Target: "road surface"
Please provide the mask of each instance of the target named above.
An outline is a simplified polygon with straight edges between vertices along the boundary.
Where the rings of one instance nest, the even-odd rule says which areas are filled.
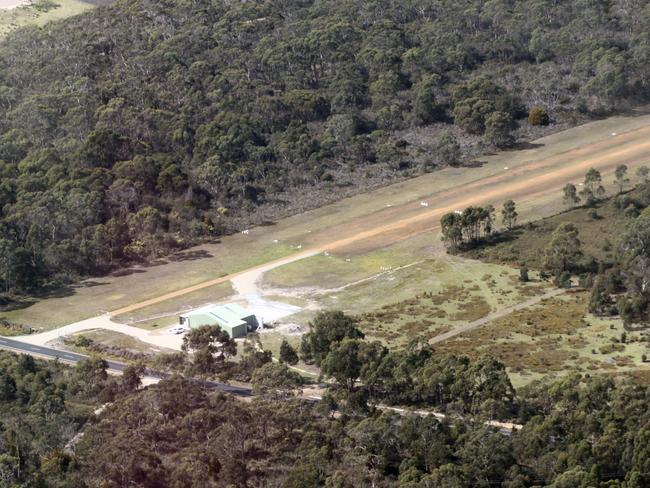
[[[19,341],[5,337],[0,337],[0,349],[3,349],[47,359],[58,359],[65,362],[73,364],[88,358],[87,356],[72,352],[63,351]],[[111,361],[107,361],[110,370],[117,372],[121,372],[125,369],[125,364]]]
[[[88,356],[72,352],[62,351],[47,347],[30,344],[5,337],[0,337],[0,349],[8,350],[13,352],[27,354],[39,358],[53,360],[58,359],[65,363],[75,364],[83,360],[88,359]],[[217,390],[243,397],[248,397],[252,395],[251,389],[214,381],[211,381],[206,384],[212,389]],[[107,361],[109,371],[121,374],[127,365],[113,361]],[[146,377],[159,380],[164,376],[153,373],[149,373]]]

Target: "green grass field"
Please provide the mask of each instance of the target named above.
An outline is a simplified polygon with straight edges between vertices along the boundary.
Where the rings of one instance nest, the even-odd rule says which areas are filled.
[[[143,308],[130,313],[116,316],[113,319],[117,322],[129,324],[148,329],[152,329],[178,322],[178,312],[199,307],[206,304],[219,302],[235,294],[230,283],[223,283],[196,291],[180,297],[162,302],[158,304]]]
[[[116,274],[85,281],[66,289],[58,290],[52,298],[36,300],[30,305],[0,312],[0,317],[12,322],[47,329],[61,326],[113,310],[143,300],[186,287],[288,255],[295,251],[290,246],[272,243],[258,249],[260,242],[255,239],[245,240],[242,235],[231,236],[240,241],[235,251],[223,248],[220,244],[209,244],[176,254],[147,266],[136,266]],[[223,287],[211,287],[204,290],[207,295],[201,292],[183,297],[169,306],[165,303],[144,310],[143,314],[133,314],[140,319],[163,313],[167,310],[174,310],[177,305],[181,308],[185,300],[203,303],[214,301],[223,296]],[[214,298],[208,295],[215,289]]]
[[[42,26],[51,21],[58,20],[77,15],[93,8],[93,5],[79,0],[54,0],[55,7],[50,9],[39,9],[35,6],[25,6],[12,9],[0,9],[0,39],[1,39],[18,28],[30,25]]]
[[[432,242],[429,234],[401,242],[382,250],[352,257],[320,255],[275,269],[265,275],[264,286],[277,294],[276,299],[283,300],[282,291],[298,305],[308,308],[284,320],[305,325],[315,314],[318,309],[342,310],[359,318],[362,330],[372,339],[378,339],[392,345],[401,345],[413,338],[430,338],[455,326],[481,318],[493,312],[524,301],[535,295],[542,295],[549,286],[538,282],[523,284],[518,281],[518,270],[510,267],[442,255],[438,243]]]

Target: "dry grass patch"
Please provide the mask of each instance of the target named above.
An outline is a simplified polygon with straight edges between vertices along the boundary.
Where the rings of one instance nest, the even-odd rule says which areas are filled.
[[[55,8],[45,9],[38,9],[33,6],[28,5],[10,9],[0,9],[0,39],[18,28],[30,25],[34,25],[43,26],[48,22],[62,19],[83,13],[94,6],[90,3],[78,0],[55,0]]]
[[[589,292],[575,291],[542,302],[527,309],[518,311],[462,335],[435,345],[436,352],[462,354],[477,358],[484,354],[490,354],[506,364],[517,386],[525,384],[540,375],[563,373],[570,370],[580,370],[592,373],[602,373],[614,371],[623,371],[646,367],[640,358],[648,351],[648,344],[642,334],[628,334],[626,342],[621,343],[622,323],[618,318],[595,318],[586,313]]]

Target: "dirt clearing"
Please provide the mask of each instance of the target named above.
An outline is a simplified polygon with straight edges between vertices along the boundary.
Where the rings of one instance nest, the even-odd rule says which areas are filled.
[[[581,181],[587,169],[593,166],[609,175],[619,163],[632,167],[650,162],[650,115],[618,117],[592,123],[535,141],[531,149],[504,152],[485,158],[485,164],[478,168],[449,168],[354,197],[280,221],[271,226],[251,229],[249,234],[225,237],[219,242],[184,251],[184,259],[168,259],[159,264],[134,268],[124,276],[98,278],[64,292],[61,297],[41,301],[21,309],[1,314],[11,321],[49,328],[83,319],[104,311],[122,312],[135,310],[230,280],[245,270],[274,263],[279,267],[285,258],[294,261],[328,250],[338,254],[367,252],[421,234],[437,230],[440,216],[446,212],[472,205],[491,203],[496,205],[508,198],[513,198],[521,209],[522,219],[530,214],[539,217],[556,213],[558,205],[548,200],[568,181]],[[561,204],[561,196],[553,199]]]

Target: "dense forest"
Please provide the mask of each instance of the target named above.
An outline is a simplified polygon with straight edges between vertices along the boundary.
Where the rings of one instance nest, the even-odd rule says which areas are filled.
[[[30,356],[0,352],[0,477],[0,487],[67,487],[73,485],[57,482],[59,471],[69,465],[70,458],[65,454],[67,445],[93,416],[93,411],[102,403],[134,391],[139,385],[139,376],[128,374],[120,379],[111,378],[107,373],[105,361],[95,358],[80,362],[75,369],[58,363],[35,360]],[[54,472],[54,478],[49,477]]]
[[[138,0],[118,2],[56,24],[22,29],[0,42],[0,290],[5,293],[28,293],[90,274],[104,273],[128,261],[149,259],[180,247],[312,206],[353,191],[462,161],[464,154],[486,147],[507,147],[544,124],[565,124],[639,103],[648,95],[650,6],[644,0],[419,1],[255,1],[247,2]]]
[[[366,486],[412,488],[528,487],[583,488],[643,488],[650,484],[650,410],[650,388],[631,379],[570,373],[562,377],[541,379],[515,391],[501,363],[488,356],[475,359],[437,353],[431,346],[417,341],[400,350],[390,351],[379,343],[365,341],[354,320],[340,312],[320,312],[300,348],[301,357],[320,366],[323,377],[330,381],[319,402],[300,395],[306,381],[283,363],[272,362],[269,355],[250,347],[237,362],[232,360],[236,350],[217,327],[192,329],[179,353],[160,355],[157,367],[168,371],[168,377],[153,386],[141,388],[143,365],[130,364],[119,378],[107,374],[107,362],[93,356],[72,367],[4,352],[0,354],[0,485],[9,487],[40,488],[140,487],[144,488],[269,487],[297,488]],[[246,401],[213,390],[210,379],[248,370],[254,396]],[[428,408],[447,414],[445,418],[420,413]],[[510,420],[513,426],[486,423],[494,419]]]
[[[499,430],[482,422],[491,416],[489,411],[471,413],[471,409],[446,409],[454,414],[446,419],[381,408],[359,397],[360,384],[351,389],[335,380],[331,395],[316,403],[299,398],[300,378],[281,364],[267,362],[253,373],[254,399],[245,402],[203,387],[204,383],[176,374],[154,386],[138,389],[140,372],[132,370],[119,380],[108,377],[103,360],[89,359],[73,368],[6,353],[0,354],[0,485],[16,487],[88,488],[97,487],[189,488],[224,487],[344,488],[356,486],[415,488],[462,488],[499,486],[515,488],[550,486],[556,488],[644,488],[650,483],[649,447],[650,425],[650,389],[628,380],[570,374],[560,379],[538,381],[515,393],[498,362],[486,357],[473,363],[462,357],[433,356],[423,348],[412,348],[391,359],[391,377],[398,378],[403,370],[420,371],[417,385],[393,381],[392,388],[402,393],[405,404],[423,408],[436,404],[420,397],[416,404],[404,399],[419,396],[415,390],[448,391],[456,400],[442,400],[442,406],[466,404],[474,392],[495,396],[487,387],[504,382],[510,392],[511,415],[523,428]],[[332,342],[324,359],[346,346],[350,338]],[[102,412],[92,415],[93,406],[109,401]]]

